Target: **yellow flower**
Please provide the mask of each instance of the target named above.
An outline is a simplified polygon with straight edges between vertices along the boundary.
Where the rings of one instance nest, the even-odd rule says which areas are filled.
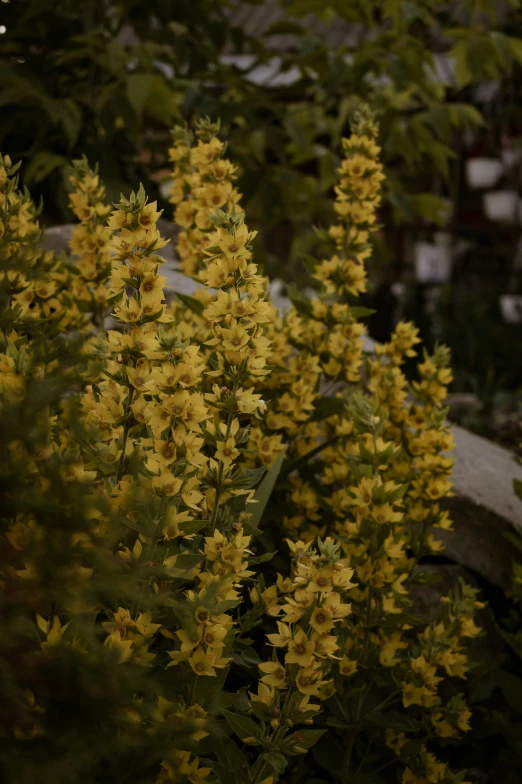
[[[418,705],[426,707],[430,707],[434,705],[436,700],[436,694],[426,686],[417,686],[413,683],[402,682],[401,686],[403,694],[403,703],[404,707],[408,707],[411,705]]]
[[[313,661],[313,655],[315,647],[315,642],[308,639],[306,633],[300,628],[294,636],[292,641],[288,643],[288,650],[285,657],[285,664],[298,664],[302,667],[309,667]]]
[[[456,729],[441,712],[432,713],[430,718],[434,728],[438,735],[443,738],[456,736],[458,733],[457,729]]]
[[[398,755],[403,745],[407,742],[407,738],[404,732],[396,733],[392,728],[387,728],[385,731],[385,742],[387,746],[391,749]]]
[[[175,477],[173,473],[168,468],[163,468],[158,476],[152,477],[152,487],[159,493],[166,496],[174,496],[178,494],[182,486],[182,481],[179,477]]]
[[[216,672],[214,666],[216,658],[215,653],[211,653],[206,655],[201,647],[198,647],[188,661],[193,671],[199,676],[215,676]]]
[[[258,682],[258,694],[256,695],[250,692],[249,693],[250,697],[252,701],[258,701],[270,706],[274,703],[275,694],[274,689],[262,682]]]
[[[229,468],[232,463],[237,457],[239,455],[239,451],[235,446],[235,439],[233,436],[224,441],[217,441],[216,444],[217,449],[214,455],[216,459],[221,461],[227,469]]]
[[[287,687],[286,680],[286,675],[285,668],[280,664],[276,662],[268,662],[258,665],[260,670],[266,674],[261,679],[262,683],[266,684],[266,685],[275,687],[279,689],[283,689]]]
[[[278,647],[286,647],[292,639],[292,634],[289,626],[283,622],[277,621],[278,634],[271,634],[267,635],[267,638],[273,646]]]
[[[149,229],[154,227],[157,221],[161,215],[161,211],[157,211],[157,202],[153,202],[148,204],[143,208],[139,214],[138,218],[138,222],[141,228],[145,229]]]
[[[332,613],[327,607],[316,607],[314,610],[310,619],[310,626],[321,634],[328,632],[333,628],[334,622]]]
[[[466,655],[449,649],[448,649],[436,655],[437,663],[444,668],[449,676],[465,678],[468,668],[468,660]]]
[[[220,333],[223,347],[227,350],[232,351],[238,351],[244,347],[250,341],[250,335],[242,326],[233,320],[232,325],[230,329],[222,329]]]
[[[320,634],[314,631],[311,638],[315,645],[314,655],[319,658],[336,658],[335,653],[339,647],[337,637],[333,635],[324,634]]]
[[[240,256],[245,256],[246,250],[246,244],[252,240],[256,233],[254,232],[249,233],[245,224],[242,224],[233,234],[221,228],[217,236],[217,243],[221,249],[226,255],[234,258]]]
[[[357,670],[357,661],[351,660],[346,656],[344,656],[339,663],[339,668],[340,674],[346,676],[350,676],[354,674]]]
[[[232,279],[230,275],[228,266],[225,260],[220,257],[209,264],[201,274],[201,278],[210,288],[221,288],[230,283]]]
[[[481,629],[474,622],[473,618],[471,617],[460,618],[461,635],[465,637],[476,637],[481,633]]]
[[[423,655],[418,657],[410,659],[410,665],[413,671],[421,675],[426,685],[432,688],[436,688],[437,684],[440,682],[441,678],[436,676],[436,666],[428,663]]]
[[[320,673],[312,666],[308,666],[299,670],[296,676],[296,685],[299,691],[303,694],[313,696],[319,696],[320,682]]]
[[[218,624],[211,624],[206,627],[202,639],[205,644],[211,648],[223,648],[223,642],[228,632],[227,628]]]
[[[165,276],[158,275],[154,273],[150,273],[143,278],[140,284],[140,289],[142,305],[144,306],[151,303],[155,303],[163,299],[163,289],[167,280]]]
[[[406,649],[409,645],[404,641],[402,641],[400,632],[394,632],[387,637],[383,637],[383,643],[379,655],[379,660],[382,666],[391,667],[398,663],[399,660],[396,656],[396,652],[401,649]]]

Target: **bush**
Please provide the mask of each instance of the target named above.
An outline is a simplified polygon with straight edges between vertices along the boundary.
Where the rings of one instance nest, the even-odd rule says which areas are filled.
[[[0,146],[24,161],[23,182],[44,198],[49,221],[69,221],[66,172],[69,158],[85,155],[99,163],[111,202],[137,182],[164,170],[168,131],[173,122],[193,121],[202,116],[221,117],[227,132],[232,160],[241,167],[241,188],[251,224],[262,233],[256,249],[267,270],[292,280],[304,278],[303,260],[317,249],[317,239],[310,227],[316,222],[327,223],[332,217],[328,199],[339,163],[336,153],[357,96],[379,111],[383,132],[383,158],[388,174],[384,193],[390,230],[402,223],[443,224],[448,203],[439,197],[453,194],[452,174],[456,143],[462,134],[485,125],[471,88],[478,83],[506,78],[516,82],[515,67],[521,60],[520,40],[513,34],[520,10],[498,11],[491,2],[462,2],[449,7],[433,0],[374,3],[325,3],[320,0],[269,3],[266,16],[275,20],[267,29],[256,0],[233,2],[158,0],[113,3],[91,0],[86,8],[68,0],[58,0],[51,6],[38,0],[21,0],[3,4],[0,79]],[[269,69],[278,58],[283,80],[259,85],[259,71]],[[380,262],[390,262],[389,248],[401,246],[396,233],[378,248]],[[250,6],[262,29],[249,35],[243,27]],[[230,56],[251,57],[248,67],[235,65]]]
[[[224,145],[210,121],[200,122],[195,137],[177,128],[171,153],[176,175],[171,196],[181,228],[177,246],[185,268],[203,285],[194,296],[165,301],[157,204],[148,201],[142,186],[109,211],[99,176],[80,160],[73,165],[71,204],[80,221],[71,243],[72,259],[41,252],[36,212],[27,194],[18,191],[15,168],[7,156],[1,162],[2,353],[0,359],[4,433],[0,474],[6,502],[2,520],[2,679],[9,697],[3,717],[0,763],[16,782],[51,781],[222,782],[331,781],[463,782],[465,773],[453,770],[454,751],[472,716],[461,689],[469,669],[467,643],[479,635],[477,592],[460,580],[430,616],[420,613],[416,596],[431,579],[422,563],[442,549],[435,532],[452,527],[442,501],[451,491],[451,437],[442,407],[450,377],[448,350],[441,347],[418,363],[417,377],[408,383],[402,368],[419,341],[412,323],[399,324],[390,341],[365,359],[363,348],[365,310],[355,303],[366,286],[365,260],[370,256],[383,176],[374,117],[363,105],[355,112],[336,186],[336,224],[322,234],[332,253],[312,267],[321,292],[312,300],[293,290],[293,308],[281,318],[268,298],[267,283],[253,260],[254,233],[247,228]],[[105,329],[110,310],[114,328]]]

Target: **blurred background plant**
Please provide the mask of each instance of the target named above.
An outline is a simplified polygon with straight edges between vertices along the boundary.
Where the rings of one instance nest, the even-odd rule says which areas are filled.
[[[307,0],[211,0],[89,1],[2,0],[0,7],[0,145],[25,162],[23,179],[37,197],[44,196],[47,224],[70,222],[66,182],[67,160],[84,155],[99,162],[110,202],[141,180],[148,181],[148,192],[167,208],[167,152],[172,124],[208,116],[222,119],[231,158],[241,169],[239,185],[252,226],[261,232],[258,248],[266,273],[308,286],[307,256],[321,254],[322,241],[313,228],[330,223],[330,201],[340,141],[355,101],[362,98],[379,112],[387,184],[381,219],[384,225],[370,267],[372,289],[365,304],[378,307],[369,327],[375,339],[385,340],[399,317],[415,318],[429,347],[438,339],[451,344],[455,370],[453,417],[478,431],[512,445],[520,406],[521,368],[512,363],[511,341],[521,338],[519,225],[520,75],[522,60],[522,17],[518,0],[454,0],[381,0],[372,3]]]

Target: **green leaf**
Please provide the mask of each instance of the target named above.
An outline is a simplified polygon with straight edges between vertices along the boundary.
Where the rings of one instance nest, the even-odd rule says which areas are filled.
[[[345,730],[349,729],[351,725],[345,721],[334,716],[329,716],[326,718],[326,722],[329,727],[333,727],[337,729]]]
[[[127,79],[127,98],[138,116],[141,117],[148,99],[151,94],[158,86],[158,81],[161,85],[164,81],[160,76],[152,74],[131,74]]]
[[[212,770],[220,784],[227,784],[234,776],[233,771],[226,765],[214,760],[205,760],[205,764],[208,764],[212,769]],[[204,760],[201,756],[199,760]]]
[[[229,488],[234,488],[238,487],[251,488],[255,487],[260,481],[266,471],[266,469],[263,465],[255,469],[242,469],[235,472],[228,485]]]
[[[178,555],[168,557],[164,563],[165,568],[169,575],[170,576],[178,579],[187,576],[189,572],[199,565],[204,558],[204,555],[192,553],[183,553]]]
[[[468,59],[468,42],[465,40],[458,42],[448,53],[449,58],[454,60],[455,64],[455,77],[459,90],[471,82],[473,78],[473,74],[470,67]]]
[[[314,412],[311,417],[311,420],[316,421],[320,421],[330,417],[344,412],[346,404],[342,398],[334,398],[324,397],[317,400],[314,405]]]
[[[309,749],[325,734],[326,730],[299,730],[285,739],[282,748],[285,754],[295,755],[296,754],[303,753]]]
[[[233,659],[234,664],[248,668],[248,669],[257,668],[260,663],[262,661],[256,652],[255,649],[250,646],[244,649],[243,651],[236,653]]]
[[[331,732],[330,736],[324,737],[316,744],[312,748],[312,755],[316,763],[335,777],[336,779],[339,771],[342,767],[345,749],[341,745],[335,738]]]
[[[471,705],[479,704],[490,698],[497,685],[494,678],[490,677],[486,677],[482,676],[470,689],[469,694],[469,701]]]
[[[68,140],[69,148],[73,148],[78,139],[82,126],[82,112],[79,106],[72,99],[65,99],[60,102],[60,112],[59,121],[63,128]]]
[[[389,727],[397,731],[412,732],[416,732],[418,729],[418,723],[417,723],[404,714],[398,711],[387,711],[389,712],[373,713],[371,721],[375,725],[379,727]]]
[[[206,710],[212,713],[218,709],[219,705],[219,701],[230,667],[229,666],[219,669],[216,677],[199,676],[195,676],[195,683],[192,695],[193,704],[198,704]]]
[[[315,257],[309,254],[301,254],[301,261],[309,273],[309,274],[313,274],[316,268],[320,261]]]
[[[61,168],[68,165],[68,160],[63,156],[46,151],[39,151],[34,154],[25,170],[24,177],[26,184],[38,183],[45,179],[57,168]]]
[[[231,712],[223,709],[222,714],[233,732],[243,741],[247,738],[253,738],[260,742],[261,735],[259,726],[251,719]]]
[[[470,128],[476,126],[485,125],[485,120],[483,116],[477,108],[471,104],[457,103],[448,104],[448,110],[452,124],[457,127]]]
[[[252,565],[264,563],[271,561],[277,553],[277,552],[266,553],[260,556],[254,557],[249,559],[249,565]]]
[[[209,519],[198,519],[190,521],[186,521],[179,524],[179,528],[183,533],[185,535],[189,535],[197,533],[209,523]]]
[[[255,715],[259,720],[267,723],[270,722],[273,717],[271,710],[267,705],[259,700],[251,700],[251,707]]]
[[[249,522],[251,526],[257,528],[260,522],[273,490],[280,472],[286,453],[286,446],[271,466],[255,493],[254,498],[254,502],[247,504],[246,509],[252,516]]]
[[[509,706],[518,713],[522,714],[522,679],[508,671],[502,670],[497,675],[497,681],[503,693],[505,699]]]
[[[412,196],[412,201],[415,211],[419,216],[439,225],[444,225],[447,219],[448,207],[447,201],[431,193],[422,193]]]
[[[213,749],[221,766],[229,770],[236,778],[236,780],[243,781],[245,777],[245,772],[248,771],[248,763],[243,754],[234,741],[225,736],[221,737],[216,735],[213,739]],[[228,784],[230,777],[223,779],[223,784]]]
[[[510,36],[507,36],[507,40],[513,56],[519,63],[522,63],[522,39]]]
[[[350,307],[350,312],[352,316],[356,319],[363,318],[370,316],[378,312],[374,309],[361,306],[356,306],[354,307]]]
[[[281,20],[274,22],[263,35],[265,36],[278,35],[301,35],[304,33],[304,29],[300,24],[282,18]]]
[[[311,315],[312,311],[312,306],[309,299],[293,285],[287,285],[287,295],[297,312],[306,315]]]
[[[175,295],[179,301],[192,311],[197,315],[201,317],[205,308],[203,303],[191,296],[183,294],[176,292]]]
[[[287,761],[284,755],[278,752],[269,752],[262,755],[262,759],[268,763],[278,774],[283,773],[287,765]]]
[[[267,141],[265,129],[256,129],[248,136],[249,148],[258,163],[262,164],[265,159],[265,152]]]

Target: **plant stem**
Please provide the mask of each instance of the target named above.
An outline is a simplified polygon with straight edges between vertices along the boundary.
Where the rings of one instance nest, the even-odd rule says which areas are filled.
[[[212,536],[215,531],[219,508],[219,504],[222,488],[224,469],[224,465],[222,461],[220,461],[219,470],[218,468],[217,484],[213,506],[209,524],[211,531]],[[225,441],[229,438],[232,422],[234,418],[233,414],[229,413],[227,423],[227,429],[224,437]]]
[[[130,426],[129,414],[134,395],[134,388],[131,385],[125,405],[125,416],[126,418],[124,428],[122,446],[122,453],[120,458],[117,476],[117,481],[120,482],[123,476],[125,457],[126,448]]]
[[[100,323],[99,326],[99,330],[102,336],[106,337],[107,334],[105,324],[105,311],[104,304],[102,303],[100,304],[99,313],[99,319]]]
[[[285,722],[286,716],[290,711],[290,707],[292,704],[295,691],[295,687],[291,686],[286,695],[283,710],[281,714],[280,725],[273,734],[270,739],[270,750],[277,751],[277,746],[278,742],[286,733],[287,728]],[[269,775],[273,767],[259,757],[253,768],[253,777],[250,784],[256,784],[261,780]]]

